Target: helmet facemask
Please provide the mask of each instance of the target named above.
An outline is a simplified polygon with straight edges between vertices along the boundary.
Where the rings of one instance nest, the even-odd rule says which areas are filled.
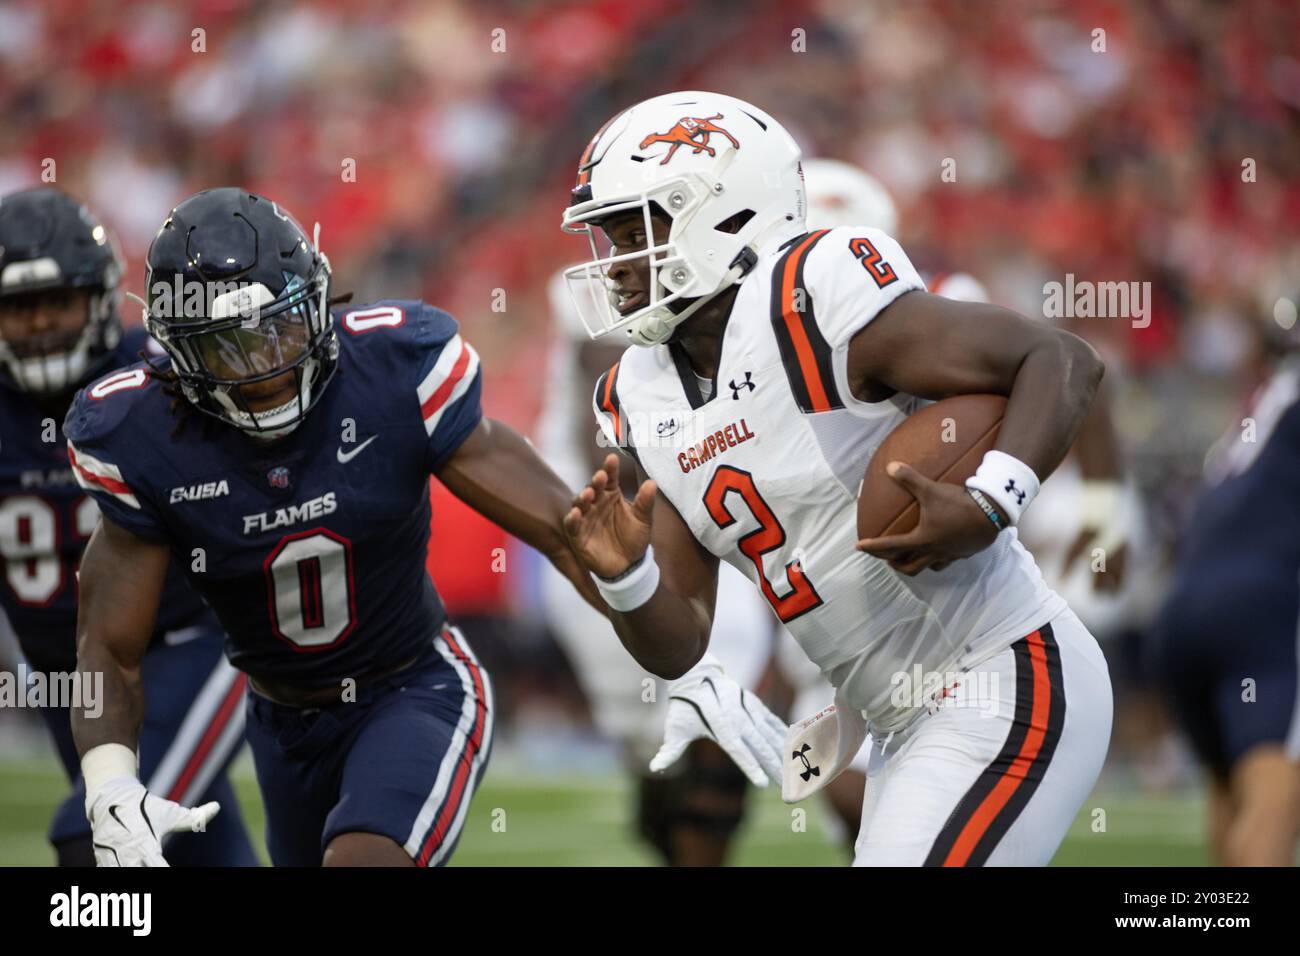
[[[592,260],[564,270],[563,277],[585,329],[594,338],[622,328],[635,344],[646,346],[664,343],[683,321],[745,275],[752,263],[746,249],[758,227],[750,228],[748,220],[735,232],[715,227],[710,248],[704,257],[692,257],[685,238],[699,217],[717,212],[709,200],[722,191],[720,184],[712,185],[703,175],[687,173],[659,183],[637,194],[601,200],[580,199],[565,212],[563,231],[587,235]],[[618,312],[618,297],[609,278],[609,269],[617,264],[644,258],[648,261],[647,304],[624,316]],[[608,219],[631,212],[641,213],[648,245],[628,253],[602,255],[597,231]],[[667,241],[654,242],[653,214],[656,210],[672,218]]]
[[[116,321],[117,296],[115,291],[62,286],[24,294],[32,297],[86,294],[84,313],[77,327],[25,335],[20,338],[7,338],[3,330],[5,323],[0,322],[0,364],[18,388],[35,395],[48,396],[70,391],[82,383],[91,371],[94,362],[115,347],[120,336],[120,327]],[[0,300],[0,308],[12,308],[11,300]]]
[[[328,305],[330,270],[324,256],[307,281],[294,276],[277,297],[261,283],[242,284],[212,296],[205,319],[187,330],[186,323],[164,322],[147,311],[145,324],[169,356],[185,396],[195,407],[261,439],[275,439],[293,431],[319,399],[337,367],[338,345]],[[285,400],[269,408],[255,409],[268,395],[284,393]],[[280,388],[272,389],[269,383],[284,379]],[[210,291],[218,291],[222,284],[212,283]]]

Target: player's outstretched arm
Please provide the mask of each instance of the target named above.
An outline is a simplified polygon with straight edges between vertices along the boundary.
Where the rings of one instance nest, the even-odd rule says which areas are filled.
[[[201,829],[220,809],[215,801],[193,810],[149,794],[137,776],[136,744],[144,708],[140,666],[151,636],[170,557],[168,546],[147,541],[102,518],[86,546],[80,567],[77,637],[78,669],[83,686],[102,688],[96,713],[73,707],[70,719],[86,785],[86,806],[97,863],[102,866],[164,866],[160,834]]]
[[[1023,489],[1028,484],[1033,490],[1055,470],[1071,447],[1093,403],[1105,367],[1094,349],[1079,337],[990,304],[956,301],[916,290],[902,295],[849,340],[847,378],[856,398],[873,401],[896,391],[933,399],[974,392],[1009,396],[995,450]],[[908,468],[890,471],[921,503],[921,521],[911,533],[864,541],[860,547],[909,574],[975,553],[994,539],[988,532],[989,517],[964,489],[932,482]],[[1001,515],[1004,527],[1018,515]]]
[[[570,504],[571,494],[566,485],[524,437],[503,423],[484,418],[437,472],[437,476],[460,500],[511,534],[542,553],[571,582],[588,603],[604,614],[607,609],[596,587],[572,549],[561,524]]]
[[[141,539],[109,520],[101,518],[85,549],[79,571],[79,604],[77,634],[78,667],[85,680],[103,674],[103,712],[92,719],[74,708],[71,727],[81,755],[98,746],[115,742],[134,750],[143,714],[143,693],[139,668],[150,639],[170,557],[168,546]]]
[[[611,453],[587,485],[573,499],[564,526],[583,565],[602,580],[602,591],[611,608],[610,618],[622,643],[643,668],[665,679],[677,679],[699,661],[707,649],[716,598],[718,559],[701,546],[678,513],[650,479],[642,483],[634,499],[628,502],[619,488],[619,456]]]

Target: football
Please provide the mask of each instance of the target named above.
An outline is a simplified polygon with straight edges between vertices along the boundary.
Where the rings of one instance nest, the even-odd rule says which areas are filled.
[[[948,398],[922,408],[890,432],[870,461],[859,491],[857,518],[859,539],[906,533],[916,527],[920,508],[914,498],[885,472],[890,461],[902,461],[930,479],[961,486],[976,471],[985,453],[994,446],[1007,402],[1005,396],[988,394],[969,394]]]

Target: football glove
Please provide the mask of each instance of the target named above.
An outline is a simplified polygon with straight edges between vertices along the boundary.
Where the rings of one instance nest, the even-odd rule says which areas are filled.
[[[691,671],[668,686],[669,697],[663,744],[648,766],[652,772],[661,772],[674,764],[694,740],[705,738],[716,741],[756,787],[766,787],[769,779],[780,784],[782,777],[781,755],[787,731],[787,725],[770,712],[757,696],[746,690],[725,674],[716,658],[706,655]]]
[[[120,753],[105,754],[100,747],[119,748],[128,755],[134,771],[134,754],[120,744],[109,744],[94,748],[83,759],[83,770],[87,785],[86,812],[92,827],[92,842],[97,865],[105,867],[168,866],[162,852],[161,840],[164,834],[191,831],[201,831],[219,810],[219,803],[211,802],[191,809],[149,793],[132,771],[103,779],[104,772],[110,770],[103,757],[109,756],[117,769],[125,769],[125,760]]]

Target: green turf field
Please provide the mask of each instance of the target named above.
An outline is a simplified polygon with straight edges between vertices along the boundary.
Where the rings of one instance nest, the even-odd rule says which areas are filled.
[[[629,825],[632,803],[628,785],[615,775],[563,779],[545,778],[493,765],[472,806],[453,866],[575,865],[647,865],[655,860],[633,837]],[[1055,865],[1201,865],[1209,863],[1203,839],[1203,805],[1199,796],[1185,795],[1156,798],[1102,788],[1089,800],[1056,858]],[[0,865],[48,865],[53,859],[43,836],[52,810],[65,791],[62,774],[51,759],[0,761]],[[802,828],[774,790],[751,793],[752,814],[744,827],[732,862],[738,865],[816,866],[841,864],[848,858],[829,841],[821,803],[810,801]],[[262,815],[255,782],[246,762],[236,767],[234,777],[248,825],[260,845]],[[1104,811],[1104,832],[1094,832],[1093,819],[1098,809]]]

